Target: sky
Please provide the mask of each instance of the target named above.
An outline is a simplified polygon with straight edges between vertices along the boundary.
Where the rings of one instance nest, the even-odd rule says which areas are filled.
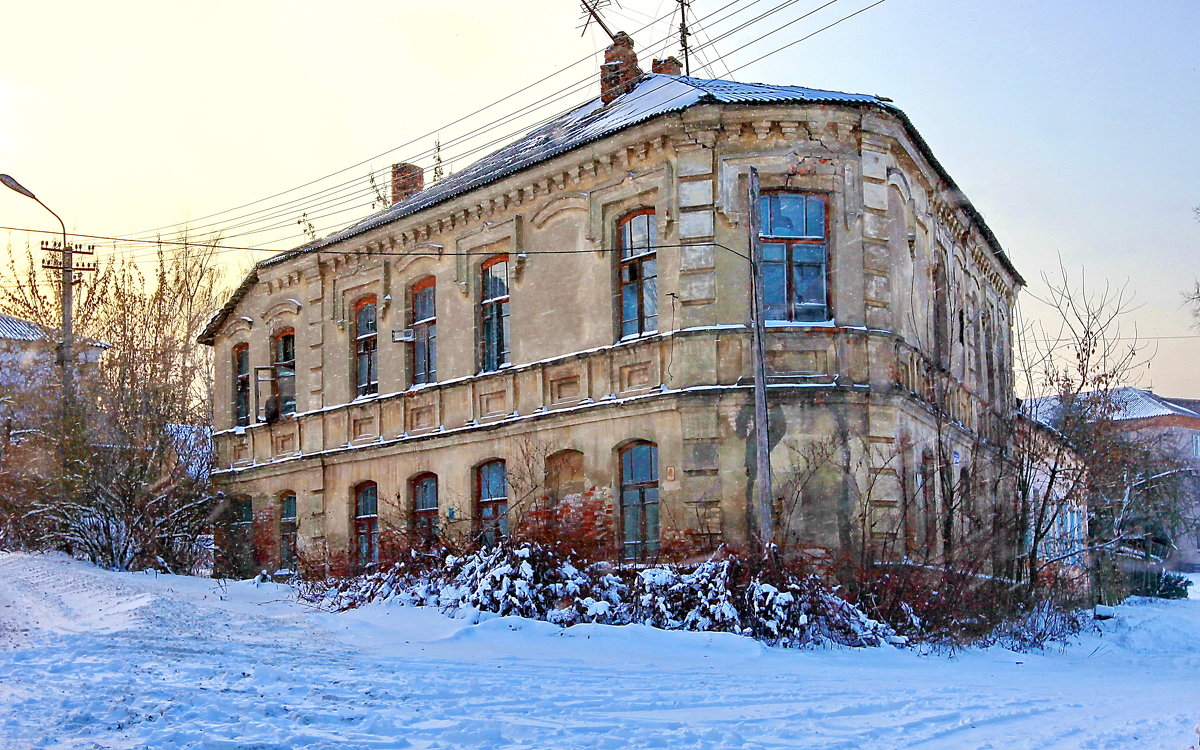
[[[597,56],[608,40],[594,25],[582,32],[579,6],[571,0],[459,1],[449,5],[373,0],[336,4],[306,0],[44,2],[6,7],[0,61],[0,171],[13,175],[62,216],[71,232],[133,239],[219,232],[228,246],[284,250],[304,242],[302,215],[321,236],[372,212],[368,175],[400,160],[431,167],[436,139],[447,170],[462,168],[519,131],[597,95]],[[1030,286],[1021,303],[1025,318],[1045,318],[1043,277],[1065,269],[1074,283],[1085,277],[1091,289],[1126,287],[1137,305],[1122,330],[1148,346],[1132,383],[1166,395],[1200,397],[1200,339],[1181,297],[1200,275],[1200,150],[1197,146],[1200,4],[1193,0],[1089,1],[883,0],[749,0],[692,0],[694,74],[885,95],[905,111],[988,223]],[[670,38],[672,0],[621,0],[602,11],[610,26],[633,34],[645,68],[652,54],[678,53],[678,38]],[[0,197],[0,226],[52,230],[58,224],[37,204],[7,190]],[[232,284],[262,250],[222,254]],[[45,235],[7,232],[10,244],[37,243]],[[121,242],[118,250],[145,255],[147,244]],[[115,252],[111,243],[100,245],[100,257]]]

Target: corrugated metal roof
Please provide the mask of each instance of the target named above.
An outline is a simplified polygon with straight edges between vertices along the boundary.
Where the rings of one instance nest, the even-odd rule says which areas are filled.
[[[319,249],[405,217],[569,151],[660,115],[685,109],[700,103],[781,103],[786,102],[871,104],[890,107],[884,100],[874,96],[806,88],[654,74],[647,74],[630,90],[606,106],[597,98],[532,131],[513,143],[483,158],[461,171],[404,200],[342,230],[288,253],[265,260],[261,265],[269,265],[293,254]]]
[[[0,314],[0,338],[25,341],[52,341],[54,337],[45,329],[36,323],[9,315]]]
[[[304,253],[316,251],[434,206],[552,158],[658,116],[705,103],[730,104],[818,103],[881,107],[899,117],[922,152],[958,198],[957,203],[972,217],[1007,271],[1021,284],[1025,284],[980,214],[962,194],[903,111],[886,99],[877,96],[789,86],[645,73],[633,88],[606,106],[598,97],[568,112],[462,170],[408,198],[331,235],[258,262],[255,267],[268,267]],[[258,278],[253,269],[197,339],[210,345],[221,325]]]
[[[1105,413],[1112,409],[1110,419],[1116,421],[1143,419],[1166,416],[1180,416],[1200,418],[1200,411],[1185,407],[1183,399],[1168,399],[1157,395],[1150,391],[1129,387],[1121,387],[1110,392],[1110,398],[1101,398],[1102,392],[1083,392],[1075,397],[1078,402],[1086,404],[1090,400],[1102,405]],[[1053,425],[1058,418],[1061,400],[1058,396],[1029,399],[1023,409],[1034,419],[1046,425]]]

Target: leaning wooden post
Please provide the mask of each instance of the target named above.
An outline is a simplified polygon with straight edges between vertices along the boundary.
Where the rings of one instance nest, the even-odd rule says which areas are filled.
[[[755,501],[755,515],[757,519],[757,541],[764,551],[773,541],[772,485],[770,461],[769,429],[765,365],[765,310],[763,284],[760,202],[760,181],[757,169],[751,167],[749,173],[749,216],[751,287],[752,356],[754,385],[754,431],[756,444]]]

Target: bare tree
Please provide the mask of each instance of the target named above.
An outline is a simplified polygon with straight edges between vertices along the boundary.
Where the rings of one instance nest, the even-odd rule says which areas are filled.
[[[159,245],[153,258],[116,257],[85,286],[78,325],[84,346],[104,347],[103,355],[80,374],[77,397],[63,421],[41,417],[40,427],[62,461],[45,461],[25,467],[25,482],[63,488],[62,492],[40,492],[8,498],[10,522],[37,529],[39,543],[78,552],[107,567],[126,569],[154,565],[173,569],[187,567],[196,551],[195,538],[210,521],[217,503],[208,486],[211,364],[207,348],[195,346],[195,337],[220,299],[219,276],[211,246],[188,244],[185,236],[180,250],[167,251]],[[57,316],[56,280],[33,269],[11,274],[0,294],[0,309],[44,323]],[[40,393],[57,387],[57,382],[39,383]]]
[[[1018,339],[1019,375],[1026,394],[1045,394],[1025,402],[1025,418],[1013,422],[1010,441],[1017,484],[1024,581],[1036,588],[1044,572],[1064,559],[1085,554],[1112,554],[1128,550],[1131,539],[1143,539],[1153,525],[1165,535],[1177,534],[1182,517],[1171,458],[1149,440],[1130,435],[1117,421],[1125,407],[1123,385],[1130,383],[1136,370],[1144,364],[1144,346],[1121,325],[1134,306],[1129,289],[1108,284],[1094,290],[1083,277],[1076,284],[1062,268],[1056,277],[1045,277],[1051,324],[1029,325]],[[1086,503],[1089,510],[1090,538],[1063,552],[1054,541],[1061,532],[1064,509]]]

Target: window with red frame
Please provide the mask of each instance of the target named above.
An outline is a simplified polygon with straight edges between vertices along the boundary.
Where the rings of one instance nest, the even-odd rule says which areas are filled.
[[[509,363],[510,352],[509,343],[509,300],[508,255],[497,255],[485,260],[481,268],[481,291],[479,312],[480,320],[480,363],[482,371],[493,371]]]

